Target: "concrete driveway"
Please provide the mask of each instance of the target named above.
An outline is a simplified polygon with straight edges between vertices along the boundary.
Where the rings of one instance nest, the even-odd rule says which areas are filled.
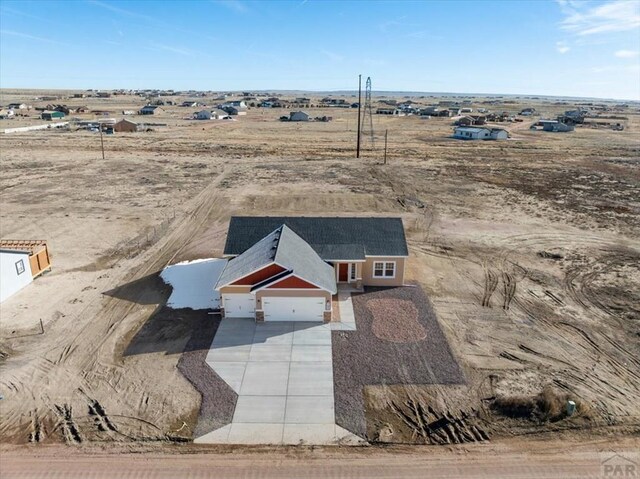
[[[232,423],[196,439],[197,443],[258,444],[331,444],[358,443],[362,440],[335,424],[331,324],[300,322],[277,322],[257,323],[252,319],[229,318],[222,320],[207,357],[206,362],[238,395]]]

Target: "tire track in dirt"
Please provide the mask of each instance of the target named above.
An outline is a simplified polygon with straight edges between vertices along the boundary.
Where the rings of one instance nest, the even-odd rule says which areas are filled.
[[[94,381],[93,377],[100,378],[100,373],[94,376],[93,372],[112,365],[116,367],[123,360],[117,357],[115,345],[133,328],[146,319],[147,315],[137,316],[135,324],[124,320],[130,317],[135,310],[149,308],[115,298],[104,298],[98,291],[95,298],[82,309],[86,317],[79,321],[77,333],[70,337],[64,329],[54,324],[47,332],[49,346],[44,345],[34,351],[26,351],[20,355],[21,367],[12,367],[10,380],[3,374],[2,381],[3,387],[10,386],[18,395],[25,395],[24,384],[39,382],[54,373],[66,379],[58,384],[65,384],[70,390],[95,391],[89,394],[101,396],[105,392],[102,384],[108,384],[112,395],[123,389],[113,385],[105,378]],[[220,175],[200,192],[192,201],[191,213],[175,223],[171,232],[142,254],[138,255],[133,266],[122,280],[143,276],[160,269],[170,262],[208,220],[217,206],[222,210],[223,201],[216,188],[225,175]],[[53,405],[53,410],[59,419],[58,428],[62,428],[64,439],[70,443],[80,443],[83,439],[73,417],[71,404]],[[89,410],[107,432],[118,428],[103,415],[104,409],[99,401],[94,400]],[[18,415],[4,414],[0,431],[3,435],[10,435],[24,422]],[[29,400],[37,407],[46,406],[46,399],[40,390]],[[124,408],[122,412],[133,412],[128,416],[135,416],[139,413],[124,399],[116,400]],[[86,316],[89,311],[101,302],[105,302],[98,314]],[[51,340],[55,335],[60,341]],[[46,359],[53,354],[54,360]],[[157,417],[157,410],[152,414]],[[140,412],[147,415],[149,411]],[[77,398],[72,403],[77,404]]]

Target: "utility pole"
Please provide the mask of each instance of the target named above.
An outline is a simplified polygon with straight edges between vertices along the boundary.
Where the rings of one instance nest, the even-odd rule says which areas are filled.
[[[386,166],[387,160],[387,146],[388,130],[385,130],[384,145],[384,160],[383,164],[385,164]]]
[[[357,145],[356,158],[360,158],[361,131],[361,104],[362,100],[361,95],[361,79],[362,75],[360,73],[359,78],[359,82],[358,105],[358,111],[357,134]]]
[[[99,122],[100,137],[101,141],[102,159],[105,160],[104,144],[103,139],[103,124]]]

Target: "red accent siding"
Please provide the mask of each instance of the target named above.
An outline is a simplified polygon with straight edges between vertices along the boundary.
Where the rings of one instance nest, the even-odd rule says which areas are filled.
[[[231,285],[255,285],[284,271],[284,268],[275,264],[266,267],[253,273],[246,277],[236,281]]]
[[[284,288],[303,289],[319,289],[314,285],[309,283],[295,276],[290,276],[271,285],[266,288],[269,289],[280,289]]]

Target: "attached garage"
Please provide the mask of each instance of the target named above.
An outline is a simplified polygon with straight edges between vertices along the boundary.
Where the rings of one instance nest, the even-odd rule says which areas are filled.
[[[262,297],[262,305],[264,313],[264,321],[323,321],[325,308],[325,298],[321,297],[267,297]]]
[[[255,296],[252,294],[222,294],[222,303],[225,313],[225,317],[236,318],[253,318],[255,315]]]

